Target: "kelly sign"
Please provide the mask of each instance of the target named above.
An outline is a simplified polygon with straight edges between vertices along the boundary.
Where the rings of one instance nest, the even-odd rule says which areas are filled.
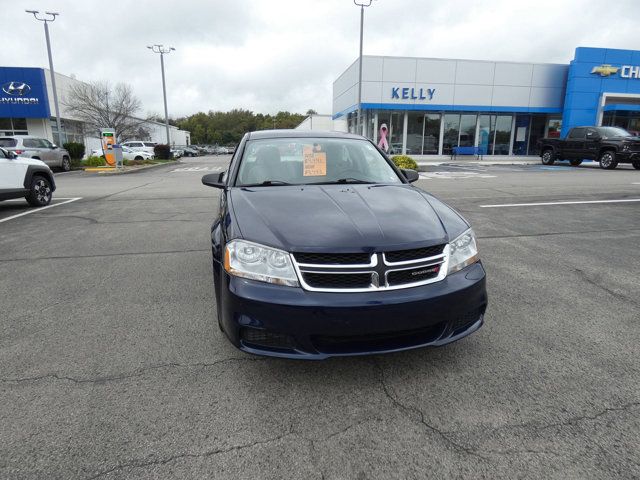
[[[428,88],[391,87],[391,99],[422,100],[432,100],[435,93],[435,88]]]

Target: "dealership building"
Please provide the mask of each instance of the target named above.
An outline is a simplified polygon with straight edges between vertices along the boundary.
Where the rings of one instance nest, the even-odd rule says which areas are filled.
[[[53,105],[53,91],[50,70],[41,68],[0,67],[0,136],[21,135],[33,135],[47,139],[60,146],[67,142],[84,143],[87,152],[101,147],[98,132],[88,131],[82,121],[64,107],[64,100],[71,86],[82,82],[72,77],[55,73],[56,85],[59,103],[61,122],[61,132],[58,132]],[[141,124],[140,140],[153,141],[159,143],[166,143],[166,129],[164,123],[146,121]],[[190,143],[190,133],[170,125],[170,137],[172,145],[186,145]],[[105,128],[112,127],[105,124]]]
[[[363,56],[361,107],[364,134],[377,143],[388,144],[390,153],[405,153],[413,155],[450,155],[453,147],[478,147],[478,151],[486,155],[538,155],[536,143],[539,138],[564,136],[573,126],[596,125],[619,126],[633,132],[640,132],[640,51],[578,47],[573,60],[568,64],[506,62],[452,59]],[[345,118],[350,132],[357,132],[358,59],[333,84],[333,119]]]

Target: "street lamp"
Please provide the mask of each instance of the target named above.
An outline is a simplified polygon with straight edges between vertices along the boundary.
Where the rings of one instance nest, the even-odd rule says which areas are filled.
[[[361,10],[360,15],[360,36],[359,59],[359,70],[358,93],[357,102],[358,106],[357,113],[357,127],[358,131],[356,133],[363,134],[363,125],[361,125],[362,108],[361,107],[362,79],[362,71],[363,49],[363,34],[364,12],[364,8],[371,6],[373,0],[353,0],[355,5],[360,6]]]
[[[151,46],[146,47],[151,50],[155,53],[159,53],[161,61],[162,82],[163,90],[164,107],[165,115],[165,123],[166,131],[167,145],[170,145],[170,138],[168,118],[167,98],[166,93],[165,73],[164,68],[164,62],[163,58],[164,54],[168,54],[176,49],[172,47],[165,47],[161,44],[155,44]]]
[[[56,85],[55,73],[52,58],[48,22],[54,22],[59,13],[55,12],[44,12],[46,16],[39,16],[40,12],[36,10],[25,10],[25,12],[33,15],[36,20],[44,22],[44,26],[47,48],[49,64],[53,94],[57,128],[58,136],[58,143],[61,143],[62,135],[61,124],[58,100]]]

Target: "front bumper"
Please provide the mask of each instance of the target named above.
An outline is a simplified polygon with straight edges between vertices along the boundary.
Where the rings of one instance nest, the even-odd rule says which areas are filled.
[[[301,288],[285,287],[229,276],[223,271],[220,280],[220,300],[221,323],[231,342],[243,351],[256,354],[290,358],[322,359],[334,356],[360,355],[398,351],[427,346],[438,346],[453,342],[475,331],[482,325],[487,303],[484,269],[480,263],[476,263],[438,282],[418,287],[389,291],[354,293],[307,292]]]

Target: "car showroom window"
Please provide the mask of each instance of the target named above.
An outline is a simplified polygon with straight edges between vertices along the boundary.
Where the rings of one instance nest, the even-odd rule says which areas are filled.
[[[237,186],[258,185],[265,183],[294,184],[314,184],[342,182],[390,183],[399,185],[402,181],[385,159],[369,141],[356,139],[310,138],[274,138],[248,141],[240,164],[237,182]]]

